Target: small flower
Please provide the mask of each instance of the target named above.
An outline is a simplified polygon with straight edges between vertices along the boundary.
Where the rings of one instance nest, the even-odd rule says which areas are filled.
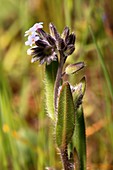
[[[44,23],[42,22],[38,23],[37,23],[33,25],[30,29],[25,32],[25,36],[34,35],[34,34],[37,35],[39,35],[35,32],[39,29],[42,29],[43,28],[42,24]]]
[[[35,30],[32,26],[30,29],[26,31],[24,36],[29,36],[34,35],[32,34],[38,35],[35,31]]]
[[[28,39],[25,43],[25,45],[33,46],[31,45],[35,44],[35,42],[39,39],[38,32],[35,32],[43,28],[42,24],[44,23],[41,22],[39,23],[37,23],[33,25],[30,29],[25,32],[25,36],[28,36]]]
[[[43,24],[42,26],[43,22],[38,23],[34,24],[33,28],[36,32],[38,29],[42,29],[43,28]]]
[[[33,35],[29,35],[28,38],[28,39],[25,43],[26,46],[29,46],[27,45],[32,46],[34,43],[35,45],[35,43],[39,38],[40,37],[35,34],[31,34]]]

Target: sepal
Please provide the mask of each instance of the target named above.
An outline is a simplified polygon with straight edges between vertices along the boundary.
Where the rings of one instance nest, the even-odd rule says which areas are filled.
[[[66,67],[65,70],[65,74],[69,75],[72,74],[73,74],[84,68],[85,66],[84,62],[79,62],[77,63],[71,64]]]
[[[74,87],[75,91],[74,89],[73,95],[73,99],[75,107],[76,110],[82,103],[82,101],[86,88],[86,80],[85,76],[84,76],[79,83],[79,84]]]

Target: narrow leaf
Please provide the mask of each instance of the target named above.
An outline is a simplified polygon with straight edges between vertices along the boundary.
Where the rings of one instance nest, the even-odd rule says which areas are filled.
[[[103,70],[104,75],[108,86],[108,88],[110,92],[112,98],[113,100],[113,88],[112,81],[111,81],[109,73],[105,62],[104,57],[102,53],[101,49],[98,44],[94,34],[91,27],[89,25],[89,29],[91,33],[95,46],[97,51],[99,60],[102,68]]]
[[[83,67],[84,69],[85,64],[84,66],[84,62],[79,62],[77,63],[68,65],[65,70],[65,74],[69,74],[67,75],[72,74],[73,74],[82,69]]]
[[[54,111],[54,85],[57,71],[58,67],[58,63],[56,60],[54,63],[53,61],[50,65],[46,65],[45,74],[45,85],[46,95],[45,93],[46,97],[46,104],[48,115],[52,120],[55,120]]]
[[[79,163],[78,161],[79,169],[76,170],[86,170],[86,139],[85,128],[84,115],[82,106],[80,106],[77,110],[76,114],[76,118],[75,129],[73,139],[73,143],[76,149],[78,155]]]
[[[65,83],[64,83],[60,92],[58,104],[58,118],[56,126],[56,142],[59,148],[62,149],[66,147],[66,144],[67,146],[70,141],[71,141],[74,130],[75,124],[75,113],[74,113],[75,111],[74,106],[73,99],[69,83],[67,82]]]

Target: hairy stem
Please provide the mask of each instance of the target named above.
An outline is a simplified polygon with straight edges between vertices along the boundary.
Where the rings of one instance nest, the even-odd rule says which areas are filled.
[[[61,81],[62,73],[63,66],[65,62],[65,58],[62,52],[60,50],[59,52],[59,64],[57,72],[55,84],[54,89],[54,101],[55,109],[55,113],[57,113],[57,105],[58,91]]]
[[[74,166],[73,165],[69,160],[67,151],[67,147],[65,148],[60,150],[61,152],[61,157],[64,170],[74,170]]]

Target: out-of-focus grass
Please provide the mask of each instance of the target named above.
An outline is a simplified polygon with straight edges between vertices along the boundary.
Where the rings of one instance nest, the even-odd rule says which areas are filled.
[[[113,128],[112,124],[113,120],[112,111],[113,113],[112,98],[108,90],[112,87],[113,81],[112,77],[113,69],[113,44],[112,42],[113,38],[112,17],[113,2],[110,0],[111,3],[107,4],[107,0],[101,0],[97,1],[89,0],[82,1],[68,0],[60,1],[62,0],[27,0],[0,0],[0,10],[1,8],[0,17],[0,170],[8,170],[12,169],[17,170],[44,170],[46,166],[50,166],[60,170],[61,168],[61,164],[58,153],[55,147],[54,137],[54,133],[51,127],[51,123],[46,114],[44,95],[44,66],[39,66],[38,63],[34,64],[30,64],[30,58],[26,54],[27,47],[24,44],[25,40],[24,36],[24,32],[36,22],[44,21],[44,30],[48,30],[48,23],[53,22],[57,27],[60,32],[61,32],[65,25],[70,26],[77,36],[76,45],[76,49],[74,55],[68,58],[68,62],[85,61],[86,65],[86,69],[70,79],[72,84],[77,83],[81,76],[85,74],[87,78],[87,89],[84,101],[84,108],[87,127],[89,133],[87,133],[87,152],[88,168],[92,170],[99,169],[112,169],[113,165],[113,160],[112,156],[113,150]],[[98,47],[97,50],[88,27],[90,24],[96,40],[99,44],[102,53],[102,57],[97,55]],[[106,70],[110,75],[105,74]]]

